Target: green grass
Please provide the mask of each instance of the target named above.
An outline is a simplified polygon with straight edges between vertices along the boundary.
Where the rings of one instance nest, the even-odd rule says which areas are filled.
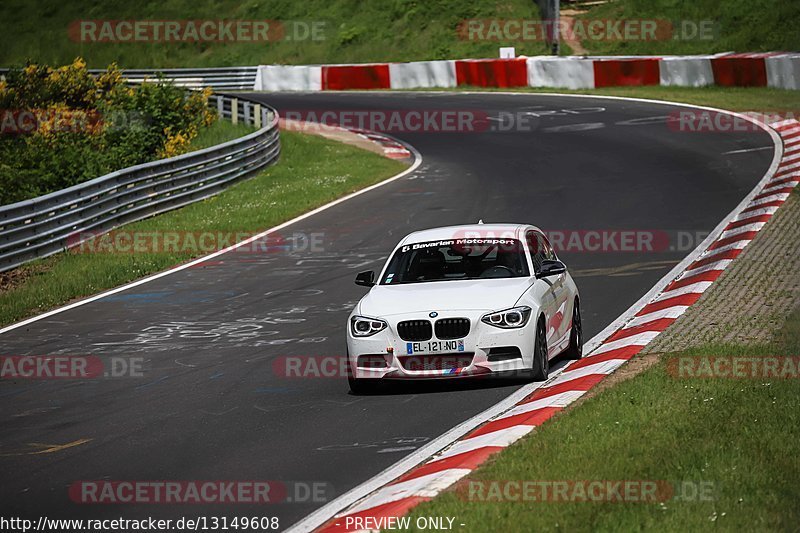
[[[529,87],[509,88],[464,87],[443,89],[426,89],[432,91],[462,92],[467,91],[538,93],[580,94],[602,96],[619,96],[679,102],[720,108],[734,111],[793,112],[795,118],[800,117],[800,96],[797,91],[762,87],[745,88],[727,87],[679,87],[642,86],[638,87],[611,87],[607,88],[575,90],[556,88],[533,88]]]
[[[252,234],[283,222],[344,195],[392,176],[405,168],[404,164],[352,146],[310,135],[285,132],[281,134],[283,148],[279,163],[253,178],[238,184],[214,197],[156,217],[124,226],[124,230],[132,232],[243,232]],[[5,325],[76,299],[105,290],[165,269],[204,253],[104,253],[84,254],[64,253],[33,263],[4,278],[11,279],[12,288],[0,292],[0,324]]]
[[[780,0],[614,0],[590,9],[582,18],[587,19],[609,19],[666,20],[678,24],[682,21],[713,21],[715,28],[712,39],[666,40],[647,41],[643,40],[585,40],[581,43],[591,54],[701,54],[730,51],[746,52],[769,51],[800,51],[800,32],[796,31],[800,18],[800,2]]]
[[[750,88],[718,87],[703,87],[699,88],[681,87],[645,86],[641,87],[624,87],[606,88],[582,91],[557,91],[568,93],[603,95],[610,95],[661,100],[674,101],[698,105],[702,105],[737,111],[755,110],[760,111],[778,111],[782,112],[793,111],[796,116],[800,116],[800,97],[797,91],[764,87]],[[551,90],[542,92],[555,92]]]
[[[104,67],[115,60],[123,67],[191,67],[271,64],[300,64],[496,57],[500,46],[515,46],[519,54],[534,55],[549,53],[545,44],[536,40],[511,42],[487,40],[473,41],[462,39],[456,29],[467,19],[540,19],[538,8],[533,0],[310,0],[300,1],[272,0],[165,0],[156,3],[128,2],[122,0],[58,2],[46,0],[6,0],[0,4],[0,66],[20,63],[27,59],[54,64],[68,63],[76,56],[84,56],[91,67]],[[615,0],[591,9],[584,17],[594,19],[714,20],[717,29],[712,40],[608,41],[583,41],[591,54],[676,54],[732,51],[800,50],[800,33],[794,30],[800,21],[800,2],[781,0]],[[92,20],[274,20],[324,23],[321,40],[300,39],[265,42],[145,43],[76,42],[70,38],[68,28],[73,21]]]
[[[190,147],[190,151],[200,150],[242,137],[257,130],[252,126],[241,123],[233,124],[227,120],[217,120],[209,127],[200,130],[197,136],[191,142]]]
[[[512,43],[461,40],[456,30],[463,19],[493,17],[539,19],[538,9],[532,0],[311,0],[297,1],[275,0],[165,0],[158,2],[132,2],[123,0],[56,2],[48,0],[4,0],[0,5],[0,67],[28,59],[53,64],[69,63],[77,56],[83,56],[91,67],[104,67],[115,60],[121,67],[191,67],[269,64],[275,63],[292,64],[449,59],[463,57],[498,57],[498,47],[506,44],[517,47],[519,53],[530,55],[545,53],[547,47],[542,42]],[[217,19],[248,20],[260,19],[314,21],[324,22],[323,40],[228,43],[82,43],[69,40],[68,25],[75,20],[152,20]]]
[[[678,379],[666,370],[668,357],[663,355],[657,364],[641,374],[604,391],[551,420],[470,475],[470,480],[663,480],[672,483],[709,483],[711,499],[704,501],[683,501],[672,499],[660,503],[536,502],[470,502],[467,492],[449,491],[413,510],[412,521],[421,516],[449,516],[466,525],[464,531],[658,531],[753,530],[758,531],[795,530],[800,522],[800,484],[800,379]],[[800,355],[800,311],[795,311],[773,343],[755,347],[716,345],[691,350],[682,355],[721,356]]]

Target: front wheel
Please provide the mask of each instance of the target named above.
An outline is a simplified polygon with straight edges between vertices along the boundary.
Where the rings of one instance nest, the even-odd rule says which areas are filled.
[[[545,325],[543,320],[539,320],[537,326],[534,353],[532,365],[532,379],[535,381],[547,381],[549,374],[549,365],[548,352]]]
[[[378,383],[378,379],[362,379],[354,378],[349,371],[348,374],[348,382],[351,392],[356,395],[372,394],[377,389]]]
[[[583,352],[583,341],[582,326],[579,301],[576,297],[574,305],[571,331],[570,336],[570,345],[564,353],[566,358],[572,360],[578,360],[582,358]]]

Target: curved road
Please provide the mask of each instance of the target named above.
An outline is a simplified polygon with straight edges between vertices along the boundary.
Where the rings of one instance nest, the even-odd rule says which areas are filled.
[[[667,127],[663,117],[681,108],[631,101],[539,95],[415,93],[257,95],[280,110],[362,109],[373,110],[479,110],[487,114],[490,128],[478,133],[393,133],[422,152],[424,163],[412,174],[301,221],[280,232],[285,236],[300,232],[317,240],[313,250],[263,254],[229,253],[199,267],[190,268],[0,335],[1,354],[92,354],[104,359],[142,357],[144,377],[72,382],[2,382],[0,461],[3,516],[95,517],[280,516],[282,529],[319,507],[323,502],[285,503],[270,506],[128,505],[75,505],[66,490],[76,480],[266,480],[322,482],[336,495],[356,486],[430,440],[509,395],[520,383],[505,381],[408,388],[368,397],[349,396],[345,378],[287,379],[276,374],[274,362],[282,356],[340,355],[344,352],[343,326],[349,309],[365,291],[351,282],[357,271],[377,267],[396,241],[411,230],[470,222],[530,222],[548,230],[660,230],[672,236],[711,231],[762,177],[772,159],[771,138],[764,132],[708,134],[677,132]],[[632,304],[688,252],[687,248],[654,252],[562,253],[582,292],[586,338],[593,336]],[[498,132],[502,112],[519,113],[527,126]]]

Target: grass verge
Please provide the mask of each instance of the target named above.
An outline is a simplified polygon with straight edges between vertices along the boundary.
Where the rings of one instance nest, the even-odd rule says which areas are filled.
[[[257,176],[234,186],[215,197],[145,220],[119,228],[129,232],[206,232],[255,233],[283,222],[346,194],[383,180],[401,171],[406,165],[360,149],[311,135],[289,132],[282,132],[282,153],[280,162]],[[0,275],[0,324],[5,325],[83,297],[135,280],[204,254],[196,252],[168,253],[103,253],[85,254],[63,253]]]
[[[722,529],[793,530],[800,519],[800,488],[796,481],[800,475],[800,428],[800,381],[796,379],[705,379],[676,377],[669,364],[671,356],[736,356],[757,358],[770,355],[800,355],[800,310],[796,310],[772,342],[761,346],[706,345],[680,354],[666,354],[650,369],[571,407],[473,473],[467,482],[499,480],[570,481],[593,480],[665,480],[676,492],[659,502],[501,501],[470,501],[469,491],[449,491],[413,510],[412,523],[420,516],[451,516],[471,531],[509,530],[528,531],[566,530],[571,531],[699,531],[714,527]],[[693,496],[692,489],[703,486],[703,496]]]
[[[800,3],[781,0],[694,0],[689,2],[672,0],[616,0],[597,4],[581,17],[587,23],[592,20],[658,21],[659,27],[669,31],[655,39],[605,39],[583,40],[582,44],[590,54],[625,55],[647,54],[664,55],[703,54],[728,51],[749,52],[795,50],[800,49],[800,33],[791,30],[800,20]]]
[[[306,0],[302,2],[225,0],[210,2],[191,2],[184,0],[139,3],[122,0],[58,2],[45,0],[4,0],[0,5],[0,63],[4,67],[30,59],[56,64],[67,63],[77,56],[86,58],[91,67],[104,67],[113,60],[126,68],[234,66],[264,64],[305,64],[429,60],[497,56],[498,46],[514,46],[518,53],[530,56],[549,53],[540,37],[518,39],[518,26],[510,26],[508,33],[498,33],[503,21],[540,20],[536,1],[526,0],[483,1],[477,0],[433,0],[426,2],[411,0]],[[613,31],[601,39],[582,39],[582,45],[594,54],[678,54],[740,51],[799,50],[800,34],[793,30],[800,21],[800,4],[790,0],[617,0],[593,6],[582,18],[593,20],[657,21],[660,29],[675,29],[654,39],[616,37]],[[90,25],[94,21],[217,21],[223,18],[228,21],[283,21],[283,31],[277,30],[267,42],[249,38],[194,42],[190,38],[139,42],[126,41],[124,31],[116,37],[101,32],[102,24]],[[464,22],[476,19],[484,22],[478,38],[467,39],[458,30]],[[80,22],[88,21],[90,30],[81,37]],[[564,54],[570,50],[562,38]],[[496,21],[494,29],[487,21]]]
[[[198,134],[191,142],[190,147],[190,151],[200,150],[239,138],[256,131],[255,127],[241,123],[234,124],[227,120],[221,119],[217,119],[210,127],[201,129]]]
[[[498,3],[475,0],[439,0],[422,2],[415,0],[366,1],[356,0],[253,1],[237,0],[217,0],[213,2],[197,2],[185,0],[163,0],[159,2],[132,2],[125,0],[54,2],[50,0],[4,0],[0,6],[0,67],[22,62],[28,59],[55,64],[69,63],[77,56],[85,57],[90,67],[103,68],[113,61],[125,68],[214,67],[267,64],[303,64],[448,59],[466,57],[497,57],[499,46],[516,46],[518,52],[530,55],[548,53],[542,41],[525,42],[463,39],[458,32],[459,25],[467,19],[540,19],[536,3],[530,0],[504,0]],[[277,30],[267,42],[249,38],[194,42],[183,40],[145,42],[115,41],[94,42],[81,38],[79,21],[140,20],[159,21],[220,21],[283,21],[284,34]],[[101,35],[98,30],[85,35]]]
[[[800,108],[800,102],[797,91],[772,88],[749,88],[703,87],[697,88],[683,87],[641,86],[643,87],[616,87],[581,91],[539,90],[531,92],[562,92],[566,94],[586,94],[602,96],[617,96],[679,102],[690,104],[707,106],[736,111],[749,111],[794,112],[796,117]]]
[[[795,118],[800,117],[800,98],[798,98],[798,91],[763,87],[683,87],[637,86],[635,87],[616,87],[576,90],[557,88],[534,88],[530,87],[506,88],[469,87],[430,89],[425,91],[463,92],[467,91],[490,92],[511,92],[545,94],[549,93],[628,97],[667,101],[707,106],[736,111],[748,111],[794,113]]]

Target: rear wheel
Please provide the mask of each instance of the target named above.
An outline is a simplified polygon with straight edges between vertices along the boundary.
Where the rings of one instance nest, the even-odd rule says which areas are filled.
[[[570,345],[564,353],[567,359],[576,360],[581,359],[583,354],[583,341],[582,326],[579,300],[576,298],[574,305],[571,331],[570,336]]]
[[[537,326],[534,353],[531,376],[534,381],[544,381],[548,379],[549,373],[549,365],[547,341],[544,320],[540,319]]]

